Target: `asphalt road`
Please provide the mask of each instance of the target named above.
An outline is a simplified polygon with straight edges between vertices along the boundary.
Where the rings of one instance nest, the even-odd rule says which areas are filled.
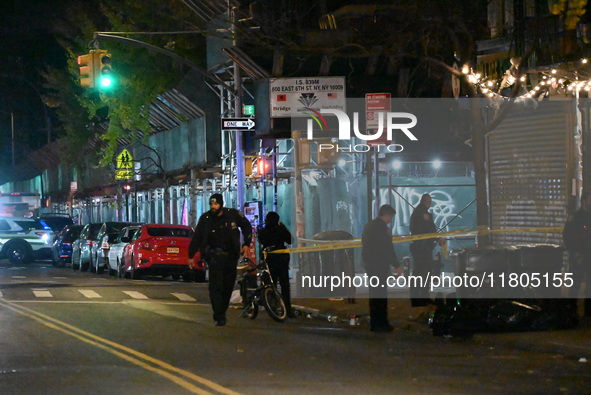
[[[0,265],[0,394],[176,394],[195,393],[252,394],[303,393],[352,394],[368,393],[443,394],[471,394],[588,393],[591,382],[591,370],[576,360],[538,352],[486,347],[465,339],[447,339],[399,329],[389,334],[374,334],[363,328],[304,318],[275,323],[263,311],[255,321],[240,317],[240,310],[229,310],[227,327],[213,326],[206,285],[153,278],[134,281],[52,267],[49,262],[38,262],[24,266],[14,266],[3,260]]]

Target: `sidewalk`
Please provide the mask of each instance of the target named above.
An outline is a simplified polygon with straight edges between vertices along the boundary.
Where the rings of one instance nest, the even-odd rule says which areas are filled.
[[[576,329],[532,332],[478,333],[471,336],[471,340],[477,343],[492,346],[505,346],[517,349],[558,354],[584,362],[588,359],[591,363],[591,320],[583,319]],[[309,298],[295,298],[291,301],[295,309],[303,319],[320,319],[345,325],[357,325],[366,327],[369,332],[369,307],[367,298],[356,298],[353,304],[344,299]],[[411,307],[408,299],[402,298],[390,298],[388,304],[390,322],[395,328],[423,333],[426,336],[433,336],[427,320],[434,310],[434,306],[420,307]],[[375,336],[384,336],[382,333]]]

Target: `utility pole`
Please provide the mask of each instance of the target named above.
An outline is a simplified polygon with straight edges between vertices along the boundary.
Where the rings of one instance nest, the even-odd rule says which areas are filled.
[[[10,114],[11,118],[11,141],[12,161],[12,167],[14,171],[15,165],[15,139],[14,122],[14,118],[12,110]]]
[[[243,137],[242,133],[239,131],[234,131],[236,143],[235,145],[236,155],[237,198],[237,208],[240,212],[244,209],[245,199],[245,179]],[[242,117],[242,86],[240,72],[240,67],[238,63],[234,61],[234,89],[235,93],[234,100],[234,116],[238,118]],[[232,28],[233,46],[237,46],[237,30],[236,25],[238,16],[238,12],[236,8],[231,8],[232,18]]]

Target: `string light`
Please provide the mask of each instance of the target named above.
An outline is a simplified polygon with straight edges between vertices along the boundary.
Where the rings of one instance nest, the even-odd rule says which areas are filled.
[[[527,82],[527,76],[523,75],[518,78],[512,74],[512,70],[508,70],[505,76],[499,81],[484,77],[479,73],[475,73],[470,69],[468,65],[464,65],[461,72],[466,75],[467,80],[477,88],[483,94],[491,98],[495,97],[506,100],[538,97],[543,96],[547,96],[550,87],[558,91],[562,90],[565,93],[575,94],[582,91],[591,92],[591,78],[581,79],[580,71],[576,71],[574,79],[567,76],[573,72],[569,73],[565,70],[552,69],[545,72],[540,72],[541,78],[538,83],[522,95],[512,98],[504,96],[500,93],[493,90],[496,86],[499,90],[512,87],[518,80],[524,84]],[[584,65],[588,65],[588,59],[584,58],[579,61]]]

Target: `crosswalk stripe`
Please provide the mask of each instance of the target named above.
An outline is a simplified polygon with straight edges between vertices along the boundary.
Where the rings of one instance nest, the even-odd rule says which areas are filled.
[[[51,298],[54,296],[47,290],[33,290],[34,295],[39,298]]]
[[[28,277],[25,276],[10,276],[14,279],[24,279]]]
[[[129,296],[134,299],[149,299],[147,296],[139,292],[133,291],[122,291]]]
[[[177,298],[182,301],[186,301],[195,302],[196,300],[196,299],[186,294],[182,293],[170,293]]]
[[[103,297],[96,292],[92,290],[78,290],[81,294],[87,298],[101,298]]]

